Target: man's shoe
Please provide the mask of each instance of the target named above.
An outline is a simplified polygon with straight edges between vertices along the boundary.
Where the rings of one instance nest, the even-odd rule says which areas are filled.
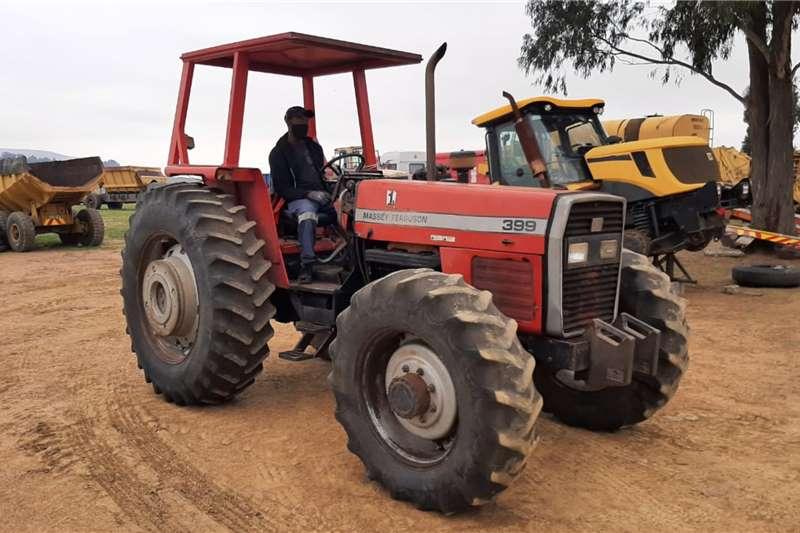
[[[311,265],[303,265],[298,276],[298,283],[305,284],[313,282],[313,274],[312,270]]]

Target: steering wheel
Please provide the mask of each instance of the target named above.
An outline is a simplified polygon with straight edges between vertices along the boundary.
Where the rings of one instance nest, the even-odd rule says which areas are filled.
[[[347,154],[342,154],[331,159],[326,163],[323,166],[320,171],[324,173],[325,169],[330,168],[336,175],[340,179],[344,172],[340,165],[336,164],[338,161],[352,157],[357,157],[360,161],[354,170],[359,171],[363,169],[366,160],[362,154],[354,153],[345,153]]]
[[[576,143],[571,145],[571,151],[581,156],[585,155],[588,151],[595,147],[595,145],[591,143]]]
[[[353,153],[349,154],[342,154],[333,158],[323,165],[323,167],[319,170],[323,173],[329,167],[336,176],[336,180],[331,193],[334,203],[341,191],[341,179],[344,174],[344,172],[340,165],[336,164],[340,160],[351,157],[356,157],[360,160],[355,170],[359,171],[363,169],[365,163],[365,159],[362,154]]]

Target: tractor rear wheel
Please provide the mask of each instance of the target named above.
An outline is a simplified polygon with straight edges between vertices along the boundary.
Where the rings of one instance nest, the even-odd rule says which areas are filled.
[[[688,328],[685,316],[686,301],[672,292],[669,277],[652,265],[645,256],[623,249],[620,295],[620,312],[626,312],[661,330],[657,376],[649,377],[634,374],[631,384],[623,387],[610,387],[600,390],[588,390],[580,386],[583,382],[571,380],[541,365],[536,368],[533,379],[544,398],[544,411],[550,412],[567,424],[594,430],[613,430],[638,423],[650,417],[673,397],[690,360],[687,349]]]
[[[409,501],[420,508],[448,513],[485,503],[507,487],[520,474],[535,444],[534,424],[541,408],[541,400],[532,383],[533,358],[521,347],[516,334],[516,322],[502,315],[492,303],[491,294],[466,285],[461,276],[444,274],[427,269],[397,271],[362,288],[354,296],[350,306],[337,318],[337,337],[331,346],[332,364],[331,379],[336,400],[336,417],[348,435],[348,448],[363,461],[369,477],[385,486],[394,498]]]
[[[17,252],[27,252],[35,248],[36,228],[33,219],[28,215],[22,212],[17,211],[10,214],[6,222],[6,239],[10,247]]]
[[[180,405],[225,402],[253,383],[268,352],[268,340],[274,335],[270,322],[276,310],[268,300],[275,288],[266,275],[270,264],[264,256],[265,242],[255,234],[255,223],[247,219],[244,206],[237,205],[233,196],[210,189],[199,183],[180,183],[149,189],[143,193],[126,235],[121,274],[124,309],[133,350],[147,382],[152,382],[155,392]]]

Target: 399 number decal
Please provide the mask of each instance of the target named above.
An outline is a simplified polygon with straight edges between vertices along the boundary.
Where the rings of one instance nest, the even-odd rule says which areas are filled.
[[[536,231],[536,221],[529,219],[502,219],[502,230],[510,232],[526,232],[531,233]]]

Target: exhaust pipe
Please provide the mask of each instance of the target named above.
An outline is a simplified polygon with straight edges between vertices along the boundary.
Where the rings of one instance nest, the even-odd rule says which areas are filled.
[[[435,89],[434,72],[437,65],[444,55],[447,48],[447,43],[445,42],[434,52],[427,63],[425,77],[426,130],[426,176],[428,181],[435,181],[437,172],[435,162],[436,150],[435,127]]]

